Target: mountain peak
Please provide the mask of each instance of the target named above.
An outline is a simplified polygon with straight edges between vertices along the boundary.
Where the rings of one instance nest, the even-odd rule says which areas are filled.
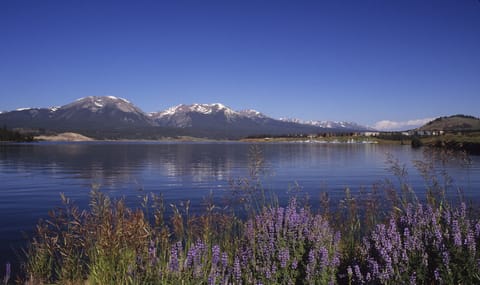
[[[210,114],[221,111],[222,111],[229,114],[237,113],[235,111],[228,107],[220,103],[202,104],[201,104],[195,103],[197,104],[190,105],[190,110],[196,112],[206,114]]]
[[[164,111],[151,113],[150,115],[154,117],[159,118],[167,116],[170,116],[181,113],[187,113],[191,112],[198,113],[206,115],[218,112],[223,112],[229,115],[238,113],[230,108],[220,103],[205,104],[195,103],[190,105],[182,104],[169,108]]]
[[[125,99],[118,97],[113,96],[91,96],[85,97],[78,99],[74,102],[63,106],[59,109],[73,108],[88,109],[94,112],[98,111],[105,108],[116,108],[124,112],[128,113],[132,112],[137,113],[144,113],[140,109],[135,106],[129,101]]]

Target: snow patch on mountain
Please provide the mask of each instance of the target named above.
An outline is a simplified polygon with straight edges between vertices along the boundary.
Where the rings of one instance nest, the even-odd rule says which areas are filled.
[[[364,130],[373,130],[372,128],[366,127],[353,122],[338,121],[314,120],[301,120],[293,118],[280,118],[281,121],[301,124],[314,126],[329,129],[341,129]]]
[[[260,112],[256,110],[252,109],[248,109],[246,110],[242,110],[238,112],[241,115],[245,116],[249,118],[267,118],[267,116]]]
[[[196,104],[189,105],[181,104],[167,109],[167,110],[155,113],[151,113],[150,115],[157,118],[161,118],[166,116],[170,116],[181,113],[187,113],[192,112],[207,115],[219,112],[223,112],[226,115],[238,115],[238,113],[230,108],[220,103],[206,104],[202,104],[194,103]]]
[[[60,109],[72,108],[76,108],[87,109],[93,112],[97,112],[107,107],[117,108],[123,112],[128,113],[134,113],[143,114],[143,111],[142,111],[127,100],[125,99],[113,96],[90,96],[84,97],[79,99],[72,103],[61,107]]]

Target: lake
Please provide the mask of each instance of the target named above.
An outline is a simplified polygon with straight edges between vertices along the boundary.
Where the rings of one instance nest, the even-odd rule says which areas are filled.
[[[0,144],[0,267],[8,261],[15,261],[14,251],[25,244],[24,233],[29,234],[34,228],[39,218],[46,218],[48,210],[61,205],[59,193],[63,193],[83,208],[88,205],[88,195],[93,185],[98,185],[102,191],[114,197],[125,197],[129,206],[140,206],[141,196],[147,193],[163,194],[166,205],[190,199],[193,212],[202,209],[202,201],[211,193],[218,203],[231,194],[231,181],[248,177],[252,143],[160,143],[90,142],[79,143]],[[408,172],[408,182],[420,193],[425,187],[424,181],[411,162],[424,159],[424,151],[405,146],[366,144],[266,143],[257,145],[257,150],[261,150],[264,174],[262,179],[264,188],[275,193],[282,201],[294,187],[310,195],[310,202],[313,206],[318,205],[321,191],[328,192],[333,201],[340,199],[348,186],[353,193],[371,188],[374,183],[387,180],[397,181],[388,169],[387,152],[405,165]],[[454,180],[454,185],[462,189],[467,199],[478,201],[480,197],[476,190],[480,188],[480,156],[472,156],[469,167],[456,163],[447,163],[445,168]]]

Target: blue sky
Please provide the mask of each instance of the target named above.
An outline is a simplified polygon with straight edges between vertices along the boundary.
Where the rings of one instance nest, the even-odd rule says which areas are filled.
[[[382,120],[385,128],[415,120],[461,113],[480,117],[480,0],[331,0],[327,1],[239,0],[210,1],[206,0],[176,1],[0,0],[0,110],[10,110],[22,107],[46,107],[66,104],[80,97],[110,95],[126,98],[147,112],[162,110],[181,103],[207,103],[220,102],[235,109],[253,108],[275,118],[288,117],[310,120],[345,120],[373,126]]]

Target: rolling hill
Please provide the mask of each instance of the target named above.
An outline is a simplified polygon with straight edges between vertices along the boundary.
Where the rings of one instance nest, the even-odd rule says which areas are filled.
[[[442,117],[438,118],[434,120],[419,128],[419,130],[424,131],[480,131],[480,119],[472,116],[462,115],[452,115],[454,116]]]

